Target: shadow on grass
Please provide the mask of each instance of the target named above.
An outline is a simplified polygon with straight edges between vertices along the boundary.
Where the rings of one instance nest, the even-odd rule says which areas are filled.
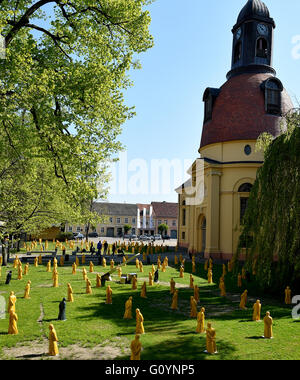
[[[176,341],[168,340],[155,344],[145,345],[142,350],[141,357],[142,360],[170,360],[174,361],[191,360],[207,360],[211,359],[216,360],[223,360],[232,358],[236,350],[233,346],[221,340],[216,342],[217,348],[219,353],[215,355],[211,355],[204,352],[206,348],[206,340],[205,335],[193,334],[189,338],[188,336],[177,338]],[[128,356],[117,357],[116,360],[128,360]],[[142,346],[143,344],[143,336],[141,336]]]

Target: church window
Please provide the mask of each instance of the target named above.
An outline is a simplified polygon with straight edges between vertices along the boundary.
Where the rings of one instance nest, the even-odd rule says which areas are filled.
[[[276,80],[269,80],[265,85],[265,100],[266,112],[270,114],[279,115],[281,114],[281,93],[283,89],[282,85]]]
[[[204,93],[203,98],[203,102],[205,103],[204,116],[204,123],[212,119],[213,114],[213,110],[214,104],[217,98],[220,93],[220,89],[211,88],[207,88]]]
[[[267,39],[261,38],[260,37],[257,41],[256,50],[256,56],[260,58],[267,58],[268,56],[268,44],[266,40]]]
[[[250,145],[246,145],[244,149],[245,154],[248,156],[252,153],[252,150]]]
[[[182,226],[185,226],[186,224],[186,211],[184,208],[182,211]]]
[[[239,187],[238,192],[250,192],[252,189],[253,185],[249,183],[245,183],[243,184]]]
[[[247,208],[248,204],[249,196],[241,196],[240,199],[240,222],[241,226],[243,223],[243,219],[245,215]],[[239,193],[250,193],[252,189],[253,185],[249,183],[245,183],[241,185],[238,190]]]
[[[241,59],[242,47],[242,43],[240,42],[238,42],[235,47],[234,52],[234,63],[236,63]]]

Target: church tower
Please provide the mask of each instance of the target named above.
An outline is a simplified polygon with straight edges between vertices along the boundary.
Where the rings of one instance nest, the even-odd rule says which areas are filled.
[[[215,258],[230,259],[236,250],[242,226],[242,222],[252,186],[255,181],[257,171],[264,161],[263,153],[255,149],[257,140],[262,133],[267,132],[276,138],[281,132],[282,116],[294,107],[291,100],[272,66],[273,39],[275,24],[266,5],[260,0],[248,0],[240,13],[232,31],[233,37],[231,69],[227,75],[227,81],[219,88],[207,87],[203,94],[204,110],[204,117],[201,141],[199,151],[200,155],[188,171],[192,178],[176,190],[179,195],[179,246],[192,252]]]

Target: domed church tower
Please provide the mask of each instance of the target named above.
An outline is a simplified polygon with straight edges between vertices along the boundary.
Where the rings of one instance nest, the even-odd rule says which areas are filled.
[[[200,156],[189,170],[191,179],[177,190],[179,197],[179,245],[194,253],[201,253],[206,257],[230,259],[236,250],[241,229],[242,219],[246,209],[250,191],[256,177],[257,170],[263,163],[264,158],[262,153],[255,150],[257,139],[265,131],[276,137],[281,133],[282,115],[292,109],[293,105],[281,82],[276,76],[276,72],[272,66],[273,38],[275,24],[266,5],[261,0],[249,0],[241,11],[232,30],[233,35],[232,62],[225,84],[219,88],[207,88],[204,92],[204,118],[201,142],[199,150]]]

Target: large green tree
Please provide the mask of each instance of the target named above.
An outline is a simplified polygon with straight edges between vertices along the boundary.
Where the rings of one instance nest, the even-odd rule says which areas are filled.
[[[15,219],[20,218],[16,223],[24,225],[24,220],[29,218],[41,194],[45,197],[52,197],[43,206],[44,211],[55,212],[62,208],[79,217],[83,207],[88,212],[91,202],[106,195],[105,184],[107,180],[106,169],[109,161],[121,148],[118,138],[123,123],[134,115],[133,109],[124,104],[124,91],[132,84],[128,76],[128,70],[139,67],[136,56],[153,46],[153,41],[149,32],[150,14],[145,8],[151,1],[145,0],[0,0],[0,33],[5,38],[6,56],[0,63],[0,186],[5,197],[0,199],[1,219],[5,222],[11,220],[5,214],[10,202],[19,209]],[[37,190],[36,197],[26,197],[28,188]],[[36,188],[35,183],[44,189],[41,193]],[[10,192],[10,187],[21,192]]]
[[[263,166],[257,171],[257,178],[250,195],[248,206],[244,220],[243,232],[241,236],[239,253],[245,245],[247,249],[246,265],[251,272],[254,267],[257,280],[261,288],[282,293],[285,287],[289,285],[295,290],[300,291],[300,165],[300,114],[297,110],[286,115],[285,120],[286,131],[274,140],[265,134],[260,140],[265,150],[265,160]]]

